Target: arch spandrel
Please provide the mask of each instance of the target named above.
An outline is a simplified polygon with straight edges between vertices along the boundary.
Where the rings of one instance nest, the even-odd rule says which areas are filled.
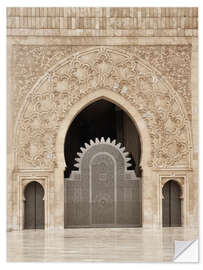
[[[141,117],[142,121],[137,125],[140,131],[142,125],[146,125],[151,144],[151,156],[148,161],[148,165],[154,168],[190,167],[190,151],[191,147],[189,125],[184,107],[179,97],[172,87],[160,73],[136,57],[136,55],[127,54],[121,50],[104,47],[97,47],[74,54],[70,57],[65,59],[51,69],[40,79],[36,85],[28,95],[18,120],[17,129],[17,138],[16,142],[17,150],[17,161],[18,167],[25,166],[32,168],[53,168],[57,165],[56,156],[56,146],[57,134],[60,126],[73,106],[86,97],[102,89],[113,95],[119,96],[126,100],[126,105],[131,104]],[[128,109],[124,107],[124,110],[128,111]],[[143,135],[141,131],[141,140]]]

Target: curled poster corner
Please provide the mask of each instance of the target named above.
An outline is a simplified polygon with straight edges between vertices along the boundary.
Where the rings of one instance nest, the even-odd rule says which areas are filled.
[[[198,240],[188,241],[176,241],[175,239],[175,253],[173,261],[176,262],[189,262],[198,263]]]

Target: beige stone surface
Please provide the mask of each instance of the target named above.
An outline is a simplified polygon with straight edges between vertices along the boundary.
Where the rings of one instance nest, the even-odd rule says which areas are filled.
[[[28,8],[7,8],[8,61],[8,205],[8,230],[23,230],[23,193],[26,184],[33,180],[40,182],[45,190],[45,229],[64,229],[64,185],[63,172],[65,165],[63,146],[66,132],[77,113],[91,103],[102,98],[117,104],[129,115],[139,130],[142,144],[143,194],[142,212],[143,218],[143,227],[157,228],[162,226],[162,187],[169,179],[174,179],[181,185],[182,195],[182,226],[187,227],[196,227],[198,223],[198,68],[198,8]]]
[[[28,230],[21,232],[10,232],[7,236],[8,245],[7,254],[7,261],[10,262],[172,262],[174,257],[174,240],[185,241],[191,241],[197,239],[198,237],[197,233],[193,230],[180,228],[165,228],[160,230],[156,230],[139,228],[109,228],[103,229],[97,228],[95,229],[67,229],[62,232],[52,232]]]
[[[66,35],[71,36],[141,36],[197,36],[197,31],[192,31],[192,29],[196,30],[198,27],[198,8],[113,8],[32,8],[20,8],[7,8],[7,17],[8,35],[52,35],[56,34],[62,36]]]

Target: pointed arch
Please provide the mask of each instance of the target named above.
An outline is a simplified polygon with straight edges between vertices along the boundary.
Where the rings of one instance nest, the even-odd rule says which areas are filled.
[[[125,98],[120,95],[109,90],[104,89],[100,89],[84,97],[71,107],[65,118],[61,124],[57,134],[56,143],[56,162],[58,168],[65,168],[64,147],[64,142],[67,131],[75,117],[86,107],[92,103],[98,100],[103,99],[111,102],[118,106],[126,112],[133,122],[137,129],[140,135],[141,145],[142,150],[141,159],[141,163],[140,161],[141,166],[147,166],[147,162],[150,160],[151,152],[151,148],[150,139],[146,125],[143,119],[135,108]]]
[[[162,216],[163,222],[162,220],[163,227],[178,227],[182,225],[182,214],[183,210],[181,199],[181,191],[182,191],[180,183],[176,180],[170,179],[164,185],[162,189],[162,193],[163,197],[162,202]]]
[[[44,229],[45,223],[45,213],[44,200],[44,196],[45,192],[43,187],[39,182],[35,181],[30,181],[26,186],[24,190],[24,198],[25,196],[24,205],[24,229]]]

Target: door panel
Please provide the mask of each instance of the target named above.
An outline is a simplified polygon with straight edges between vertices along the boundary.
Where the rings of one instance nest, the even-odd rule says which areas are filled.
[[[24,228],[27,229],[35,229],[35,218],[36,212],[35,214],[36,209],[35,204],[35,182],[33,182],[27,185],[25,192],[25,202],[24,221]]]
[[[164,199],[162,201],[162,208],[163,226],[166,227],[170,227],[181,226],[181,205],[180,192],[180,188],[178,184],[175,181],[171,180],[166,183],[163,188],[163,195]]]
[[[138,227],[142,226],[141,197],[142,197],[141,184],[141,180],[135,180],[133,174],[130,174],[124,177],[124,175],[118,173],[117,165],[111,156],[104,153],[100,153],[91,161],[90,165],[85,166],[85,171],[83,177],[75,176],[64,181],[64,208],[64,224],[65,228],[74,227]]]
[[[92,198],[92,209],[91,213],[92,219],[91,224],[114,224],[115,220],[114,221],[115,201],[115,190],[114,192],[115,184],[115,167],[112,160],[109,156],[100,154],[99,156],[95,157],[92,163],[91,170],[92,170],[91,177],[91,186],[92,190],[91,194]]]
[[[171,226],[181,226],[181,207],[180,190],[179,185],[173,181],[171,183]]]
[[[121,225],[126,225],[140,227],[142,223],[141,212],[141,185],[140,181],[129,180],[125,180],[122,184],[122,181],[117,187],[118,192],[117,193],[117,223]]]
[[[165,227],[169,227],[170,225],[170,201],[169,196],[170,188],[170,184],[168,184],[169,182],[165,184],[163,188],[163,195],[164,199],[162,201],[162,206],[163,216],[162,214],[163,220],[163,226]]]
[[[44,227],[44,202],[43,198],[44,196],[44,192],[43,188],[39,183],[35,182],[30,182],[32,183],[28,184],[25,190],[25,197],[24,224],[24,228],[27,229],[43,229]]]
[[[36,183],[36,193],[35,191],[36,199],[36,229],[44,229],[44,199],[43,201],[44,195],[44,191],[41,185]]]

